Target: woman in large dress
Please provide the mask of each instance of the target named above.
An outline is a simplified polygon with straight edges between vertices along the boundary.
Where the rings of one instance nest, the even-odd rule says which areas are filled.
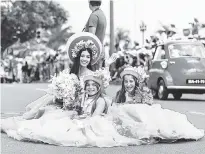
[[[180,139],[192,140],[196,140],[201,139],[204,135],[204,130],[198,129],[192,124],[187,119],[186,115],[170,110],[164,109],[158,104],[153,104],[153,98],[151,92],[144,82],[148,76],[146,75],[146,71],[139,67],[137,68],[133,67],[125,68],[121,75],[123,81],[121,90],[117,93],[116,98],[116,106],[111,108],[112,115],[116,118],[114,118],[118,126],[118,132],[121,134],[142,140],[146,140],[148,142],[153,143],[161,141],[166,141],[171,142],[176,141]]]
[[[69,60],[72,64],[72,66],[73,67],[65,69],[62,73],[61,71],[59,75],[60,76],[65,73],[72,74],[76,75],[78,78],[82,83],[83,85],[82,79],[84,76],[89,74],[93,72],[92,70],[92,66],[98,62],[102,53],[102,45],[99,39],[94,35],[90,33],[84,32],[82,33],[78,33],[73,35],[69,38],[67,43],[65,51],[66,50],[69,56]],[[52,95],[48,92],[47,94],[26,106],[26,111],[23,116],[25,119],[40,118],[38,117],[45,113],[45,105],[50,111],[50,109],[54,109],[55,110],[56,108],[63,107],[63,102],[61,99],[57,99]],[[118,56],[119,55],[113,54],[110,58],[106,60],[106,67],[105,69],[109,70],[109,65],[115,61]]]
[[[69,39],[66,45],[66,50],[69,56],[69,60],[72,64],[72,67],[66,69],[57,76],[60,76],[65,73],[72,74],[76,75],[80,81],[81,79],[82,81],[83,76],[90,74],[92,71],[92,65],[94,65],[99,59],[102,51],[102,47],[101,43],[98,38],[94,35],[89,33],[83,32],[84,33],[80,33],[72,35]],[[49,93],[49,88],[47,94],[43,96],[35,101],[31,103],[26,106],[26,112],[22,116],[26,119],[38,118],[48,110],[52,109],[54,110],[57,108],[62,108],[63,106],[63,100],[61,99],[56,99],[53,95]]]

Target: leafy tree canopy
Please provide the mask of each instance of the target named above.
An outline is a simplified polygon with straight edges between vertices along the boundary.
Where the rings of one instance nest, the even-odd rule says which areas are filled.
[[[58,3],[51,1],[46,1],[48,0],[44,1],[9,1],[11,5],[1,5],[1,52],[2,52],[8,47],[14,43],[19,39],[21,43],[25,42],[35,37],[36,35],[36,29],[40,27],[44,29],[52,29],[64,24],[68,19],[68,12],[63,9]],[[8,4],[8,0],[7,3],[5,4]]]

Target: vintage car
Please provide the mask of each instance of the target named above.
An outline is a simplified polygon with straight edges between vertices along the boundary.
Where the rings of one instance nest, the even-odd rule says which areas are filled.
[[[152,60],[150,70],[149,68],[150,77],[148,83],[148,85],[153,91],[154,96],[162,100],[164,100],[168,98],[169,93],[173,93],[174,99],[180,99],[183,93],[201,94],[205,93],[205,48],[202,43],[197,41],[183,40],[176,40],[174,41],[168,41],[159,45],[156,47],[154,56]]]

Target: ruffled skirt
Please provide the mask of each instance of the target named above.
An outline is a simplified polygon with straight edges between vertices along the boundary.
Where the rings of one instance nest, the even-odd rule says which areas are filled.
[[[41,107],[41,111],[36,109],[32,111],[33,118],[29,118],[25,119],[24,116],[14,117],[1,120],[1,130],[7,134],[8,136],[18,140],[40,142],[57,145],[64,146],[91,147],[104,147],[125,146],[134,145],[151,144],[165,141],[172,142],[180,139],[191,140],[198,140],[204,137],[204,130],[196,128],[195,126],[188,121],[186,115],[166,109],[164,109],[158,104],[150,106],[145,104],[126,104],[122,105],[114,105],[110,107],[107,115],[90,117],[84,118],[77,116],[77,113],[73,111],[66,111],[51,105]],[[35,118],[35,114],[40,115]],[[31,108],[27,113],[31,112]]]

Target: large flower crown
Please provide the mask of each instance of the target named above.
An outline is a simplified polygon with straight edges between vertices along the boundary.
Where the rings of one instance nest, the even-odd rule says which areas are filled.
[[[126,68],[125,68],[123,72],[121,73],[121,77],[123,77],[125,75],[132,75],[136,77],[139,81],[141,83],[145,82],[145,79],[149,78],[149,76],[145,70],[144,67],[134,67],[130,66]]]
[[[105,88],[108,86],[110,81],[111,81],[110,72],[107,70],[103,68],[102,69],[96,70],[97,71],[91,73],[88,75],[87,75],[83,78],[84,82],[89,81],[87,80],[92,80],[98,83]]]
[[[96,46],[95,45],[92,40],[88,40],[88,41],[81,40],[80,42],[76,43],[76,44],[74,48],[74,49],[71,50],[72,54],[72,57],[75,58],[76,58],[78,53],[79,53],[80,50],[88,48],[92,50],[92,57],[94,60],[97,56],[97,50],[98,50]]]

